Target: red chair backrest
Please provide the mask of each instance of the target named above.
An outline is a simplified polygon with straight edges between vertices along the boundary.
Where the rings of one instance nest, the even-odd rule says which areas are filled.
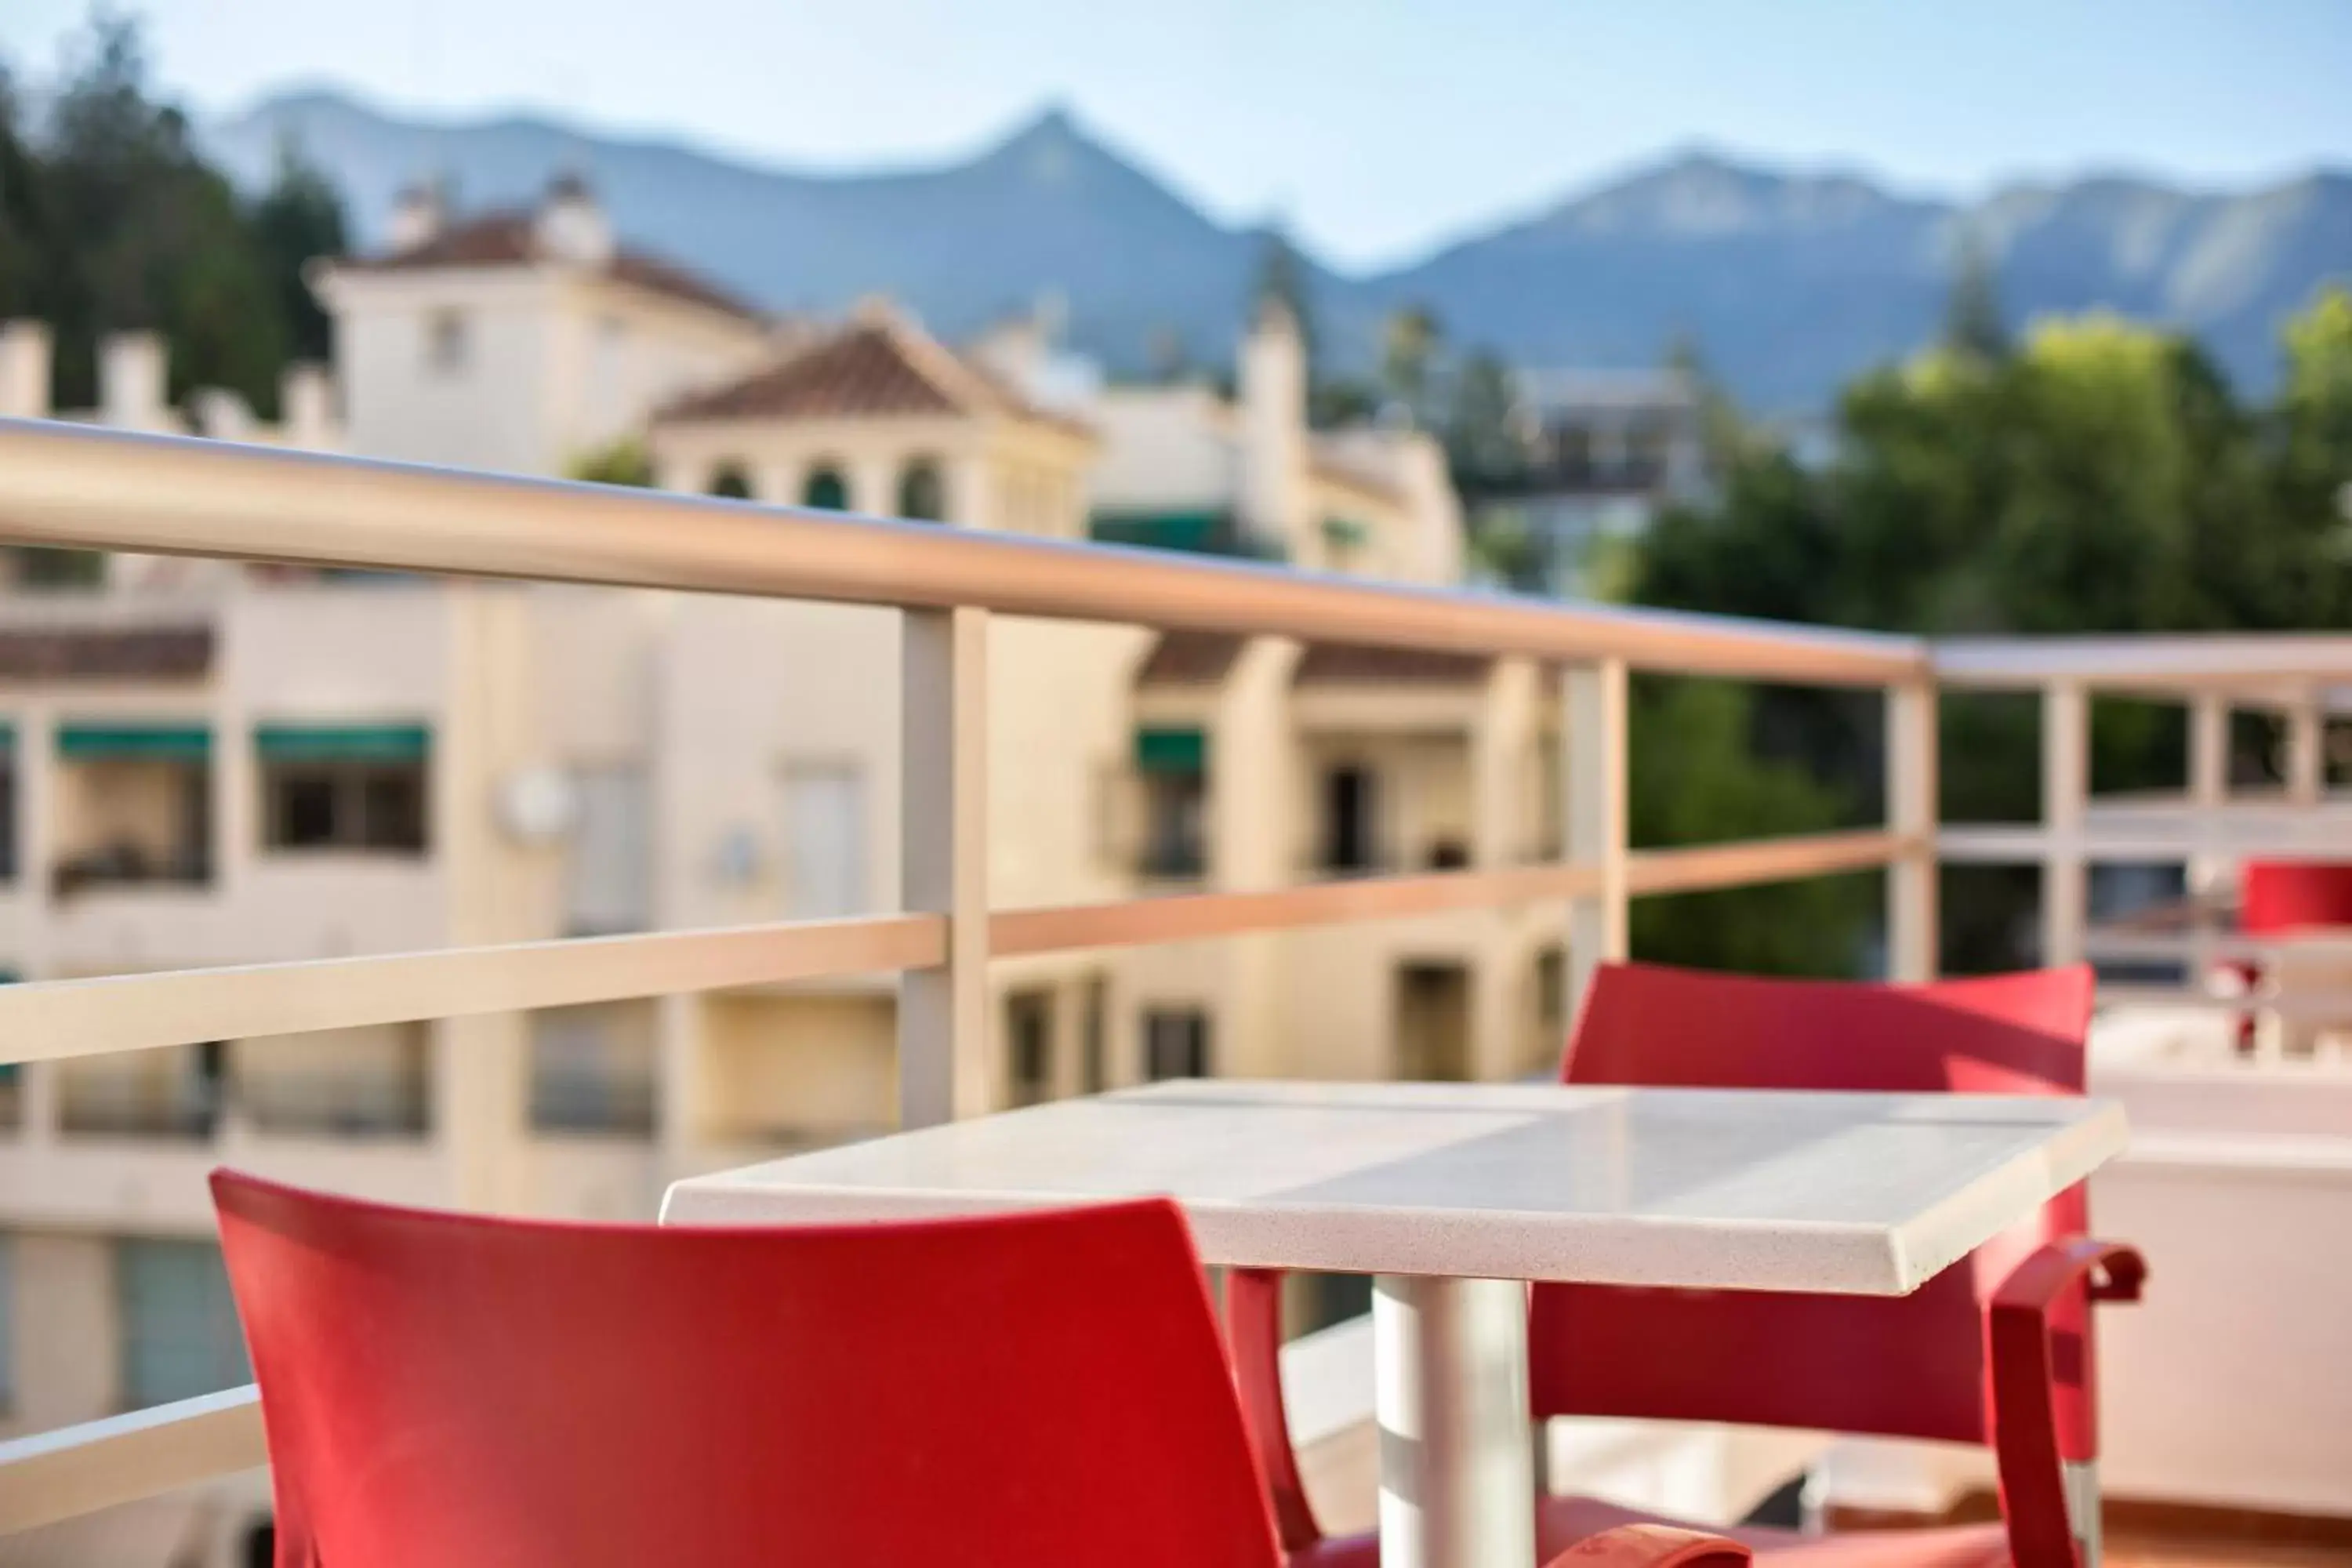
[[[2047,1238],[2084,1233],[2087,1215],[2079,1185],[1908,1298],[1880,1299],[1542,1285],[1534,1291],[1530,1333],[1532,1395],[1537,1413],[1708,1420],[1987,1443],[1984,1300],[2013,1267]],[[2082,1093],[2094,981],[2088,966],[1914,986],[1770,980],[1638,964],[1608,964],[1596,974],[1562,1068],[1567,1083],[1898,1092]],[[2078,1299],[2058,1316],[2060,1335],[2075,1352],[2062,1361],[2061,1442],[2068,1458],[2094,1452],[2084,1303]]]
[[[2303,928],[2352,926],[2352,862],[2248,860],[2242,868],[2240,928],[2247,933],[2273,933]]]
[[[383,1568],[415,1563],[724,1568],[802,1564],[915,1565],[1091,1563],[1115,1541],[1121,1563],[1275,1568],[1280,1559],[1208,1298],[1181,1213],[1164,1200],[980,1219],[765,1230],[562,1225],[417,1212],[303,1193],[222,1171],[213,1178],[225,1252],[260,1386],[274,1475],[280,1565]]]

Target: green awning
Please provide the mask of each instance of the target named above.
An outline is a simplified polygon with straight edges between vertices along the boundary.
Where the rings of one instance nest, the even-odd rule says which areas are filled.
[[[58,753],[65,759],[78,761],[126,760],[158,760],[203,762],[210,758],[211,732],[205,725],[110,722],[62,724],[58,731]]]
[[[1230,553],[1228,543],[1232,532],[1228,514],[1216,510],[1150,512],[1106,510],[1094,513],[1089,523],[1090,537],[1096,542],[1202,553]]]
[[[272,762],[422,763],[429,752],[429,731],[422,724],[341,724],[265,723],[257,727],[256,742],[260,757]]]
[[[1171,774],[1202,774],[1206,773],[1207,737],[1198,729],[1146,729],[1136,732],[1135,764],[1142,773]]]

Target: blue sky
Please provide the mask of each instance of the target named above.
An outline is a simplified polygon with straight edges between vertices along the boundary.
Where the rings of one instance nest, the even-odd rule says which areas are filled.
[[[231,110],[290,82],[352,87],[397,109],[463,113],[520,107],[567,114],[608,128],[668,134],[764,162],[823,169],[929,160],[963,152],[1056,101],[1225,218],[1284,215],[1310,245],[1343,265],[1389,261],[1695,141],[1779,162],[1856,166],[1913,189],[1969,193],[2003,179],[2121,167],[2229,184],[2275,176],[2320,160],[2352,163],[2352,5],[2341,0],[1445,0],[1412,5],[1358,0],[143,0],[160,76],[201,110]],[[0,51],[38,73],[87,12],[87,0],[4,0]]]

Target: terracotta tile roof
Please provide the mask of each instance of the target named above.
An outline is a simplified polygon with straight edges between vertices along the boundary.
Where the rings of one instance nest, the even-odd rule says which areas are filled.
[[[0,631],[0,680],[83,679],[197,679],[209,673],[214,658],[215,635],[208,626],[173,628],[107,629],[26,629]]]
[[[1238,658],[1244,639],[1233,634],[1180,630],[1164,633],[1139,669],[1135,683],[1139,687],[1165,687],[1214,685],[1223,681]]]
[[[938,415],[967,412],[966,402],[954,396],[915,364],[880,327],[854,327],[731,384],[680,398],[656,416],[662,421],[751,417],[797,418],[883,415]]]
[[[337,265],[354,271],[394,272],[441,268],[520,266],[544,260],[531,211],[502,208],[451,226],[425,243],[391,255],[344,259]],[[603,270],[614,281],[753,321],[764,321],[765,313],[714,285],[657,258],[622,246]]]
[[[803,418],[993,414],[1055,425],[1091,437],[1091,426],[1032,405],[997,377],[929,338],[917,328],[887,314],[860,320],[729,384],[686,395],[656,413],[656,423],[751,418]]]
[[[1439,685],[1474,685],[1485,679],[1491,661],[1481,656],[1406,648],[1318,644],[1305,649],[1293,675],[1295,685],[1392,684]]]

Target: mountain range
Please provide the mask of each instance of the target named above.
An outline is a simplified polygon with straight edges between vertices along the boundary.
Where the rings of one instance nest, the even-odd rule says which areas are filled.
[[[1430,307],[1456,347],[1489,347],[1520,366],[1654,365],[1678,339],[1693,342],[1734,395],[1759,410],[1799,414],[1826,407],[1842,381],[1915,348],[1935,332],[1964,236],[1988,256],[2013,320],[2103,308],[2193,332],[2240,384],[2263,388],[2274,377],[2280,321],[2329,279],[2352,281],[2352,167],[2324,167],[2272,185],[2220,193],[2114,174],[2010,186],[1967,203],[1899,194],[1853,174],[1780,171],[1711,152],[1685,152],[1385,271],[1348,274],[1300,258],[1319,351],[1332,368],[1360,370],[1374,362],[1383,318],[1409,303]],[[838,313],[865,293],[893,294],[950,340],[1050,297],[1061,302],[1072,342],[1118,370],[1137,370],[1178,346],[1193,363],[1225,364],[1269,242],[1266,229],[1220,224],[1063,110],[1050,110],[970,158],[936,166],[866,174],[815,174],[751,165],[674,142],[625,139],[530,116],[441,122],[394,115],[335,91],[283,93],[203,128],[208,148],[240,183],[266,184],[285,145],[296,146],[341,186],[364,242],[378,235],[397,189],[426,174],[449,180],[465,207],[528,201],[560,170],[586,174],[625,236],[777,310]]]

